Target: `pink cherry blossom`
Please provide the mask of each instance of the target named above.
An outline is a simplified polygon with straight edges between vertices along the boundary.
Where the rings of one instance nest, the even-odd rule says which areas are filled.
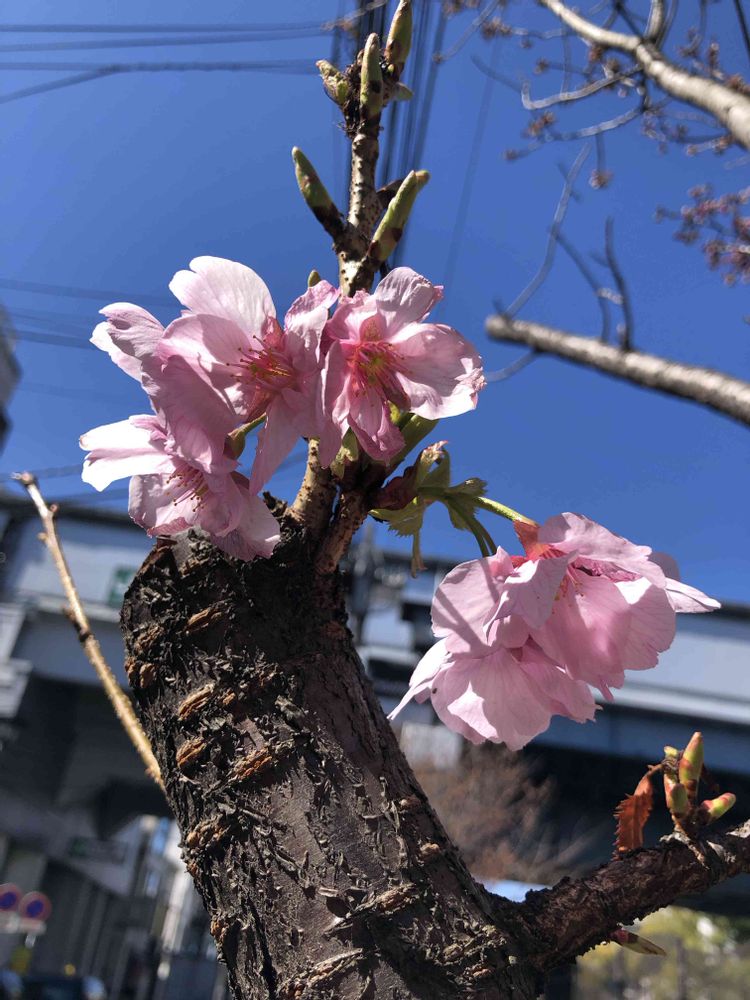
[[[517,521],[515,527],[527,555],[510,557],[502,548],[493,556],[460,564],[446,576],[435,594],[432,609],[433,630],[439,641],[415,669],[405,701],[430,697],[437,714],[451,728],[471,739],[500,740],[518,746],[548,726],[550,714],[561,714],[580,721],[591,717],[593,702],[588,684],[598,687],[609,698],[611,687],[622,686],[625,670],[652,668],[675,635],[675,611],[700,612],[719,608],[719,603],[696,589],[680,583],[674,561],[616,535],[581,515],[567,513],[554,517],[541,526]]]
[[[409,700],[425,701],[429,697],[438,716],[444,724],[473,743],[488,741],[505,744],[512,750],[519,749],[548,727],[553,715],[563,715],[581,723],[593,719],[596,706],[590,690],[583,682],[574,680],[558,666],[532,641],[512,649],[499,644],[493,649],[484,648],[484,655],[451,652],[445,638],[434,645],[415,668],[406,696],[389,717],[394,718]]]
[[[170,535],[197,525],[204,529],[215,544],[228,553],[244,559],[270,555],[279,537],[277,522],[259,498],[251,493],[247,479],[236,472],[237,463],[226,447],[226,436],[237,421],[234,412],[224,399],[193,373],[183,358],[172,357],[163,368],[167,375],[164,384],[151,385],[147,374],[142,372],[145,387],[149,388],[157,414],[141,415],[94,429],[81,437],[81,446],[89,452],[84,463],[83,479],[101,491],[115,479],[131,476],[129,513],[151,535]]]
[[[175,354],[182,356],[232,402],[239,420],[246,424],[265,416],[250,477],[251,489],[257,491],[270,477],[301,435],[309,438],[321,434],[320,379],[322,330],[339,292],[323,280],[295,300],[286,315],[283,327],[279,324],[270,294],[260,277],[249,268],[236,262],[202,256],[191,261],[191,270],[178,272],[169,288],[190,311],[169,325],[156,351],[161,360]]]
[[[476,350],[455,331],[446,325],[423,322],[428,312],[441,299],[443,290],[407,267],[392,270],[371,294],[361,291],[352,298],[342,298],[324,333],[324,376],[323,405],[327,420],[320,442],[321,463],[328,465],[333,459],[347,430],[351,428],[363,449],[375,460],[388,461],[404,446],[401,432],[392,422],[389,404],[431,419],[460,414],[476,406],[478,392],[484,385],[481,362]]]
[[[162,324],[148,312],[140,307],[129,303],[115,303],[99,311],[107,318],[95,328],[91,338],[93,344],[107,353],[115,364],[137,381],[141,380],[142,368],[140,358],[152,355],[164,332]]]

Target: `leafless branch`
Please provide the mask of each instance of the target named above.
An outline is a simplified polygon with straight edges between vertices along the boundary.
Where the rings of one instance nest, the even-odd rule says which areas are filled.
[[[608,265],[618,290],[620,302],[623,314],[623,325],[618,325],[619,345],[622,350],[630,350],[632,346],[633,332],[633,317],[631,301],[623,274],[616,257],[614,245],[614,222],[610,216],[605,222],[605,252]]]
[[[745,425],[750,427],[750,383],[718,371],[636,351],[626,351],[600,342],[592,338],[564,332],[542,324],[514,319],[504,315],[494,315],[486,320],[486,330],[492,338],[506,342],[522,344],[541,353],[548,353],[612,375],[635,384],[692,401],[724,414]]]
[[[80,599],[62,548],[54,520],[56,508],[47,505],[41,493],[36,478],[32,473],[26,472],[13,475],[15,479],[23,485],[36,508],[43,526],[43,532],[40,537],[50,554],[58,572],[69,607],[69,617],[76,630],[80,642],[101,683],[117,717],[144,764],[148,775],[163,789],[159,766],[152,752],[151,747],[130,702],[117,681],[103,654],[100,646],[91,629],[90,622]]]
[[[602,27],[584,18],[560,0],[540,0],[541,4],[588,43],[606,49],[613,49],[631,56],[636,61],[643,73],[671,97],[707,111],[722,124],[739,144],[750,149],[750,97],[715,80],[691,73],[670,61],[654,43],[636,34],[629,34]]]
[[[636,71],[634,68],[629,70],[594,81],[574,91],[562,91],[558,94],[538,99],[531,99],[529,85],[526,81],[522,85],[521,96],[523,106],[527,111],[540,110],[562,104],[571,103],[582,100],[623,82],[629,82]]]
[[[545,280],[551,268],[559,235],[567,210],[575,183],[585,160],[589,153],[589,147],[584,147],[579,153],[568,172],[550,229],[544,258],[540,267],[532,279],[516,298],[507,311],[507,315],[512,317],[528,302]]]
[[[606,298],[602,293],[601,283],[596,278],[586,263],[583,257],[561,231],[558,236],[559,245],[568,255],[577,267],[584,279],[588,283],[594,294],[602,315],[602,324],[600,334],[601,341],[605,343],[609,341],[610,327],[610,320],[608,303]]]

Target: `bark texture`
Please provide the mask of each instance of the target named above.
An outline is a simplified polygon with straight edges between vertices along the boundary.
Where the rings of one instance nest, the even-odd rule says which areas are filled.
[[[538,973],[519,960],[522,945],[497,928],[505,905],[510,927],[513,909],[475,884],[428,804],[404,758],[363,671],[348,630],[338,577],[316,575],[298,532],[287,535],[272,559],[248,564],[232,560],[195,535],[157,546],[130,587],[123,611],[129,677],[164,777],[167,796],[182,831],[184,857],[212,919],[212,932],[228,969],[233,996],[245,1000],[448,998],[529,998],[537,995]]]

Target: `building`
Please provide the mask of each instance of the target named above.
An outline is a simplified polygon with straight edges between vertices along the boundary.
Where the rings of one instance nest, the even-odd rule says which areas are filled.
[[[53,913],[30,954],[18,951],[21,937],[0,934],[0,963],[29,957],[32,969],[54,971],[69,966],[106,980],[113,1000],[215,1000],[224,994],[205,915],[180,861],[177,831],[166,815],[165,804],[121,730],[63,612],[63,596],[51,558],[38,540],[39,522],[32,506],[23,495],[0,494],[0,880],[49,895]],[[595,723],[583,726],[558,718],[528,749],[559,782],[560,794],[552,824],[565,836],[584,823],[590,836],[592,862],[610,855],[614,804],[636,784],[646,764],[659,758],[663,744],[684,745],[695,728],[704,730],[709,763],[740,800],[737,818],[745,818],[750,796],[750,607],[726,606],[720,613],[680,617],[677,639],[657,670],[634,674]],[[367,533],[345,564],[352,621],[364,664],[387,711],[397,704],[420,655],[430,645],[429,608],[433,588],[452,564],[428,559],[428,571],[412,581],[407,555],[379,551]],[[123,654],[118,622],[123,593],[152,543],[125,515],[63,504],[57,524],[71,569],[105,655],[124,687]],[[427,756],[447,767],[458,759],[462,746],[458,737],[436,724],[430,705],[410,704],[399,719],[403,744],[413,759]],[[718,887],[701,903],[723,913],[746,911],[750,902],[748,878]]]

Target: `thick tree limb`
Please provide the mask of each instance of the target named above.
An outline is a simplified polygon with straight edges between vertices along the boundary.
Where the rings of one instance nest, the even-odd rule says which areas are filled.
[[[587,42],[608,49],[615,49],[634,58],[645,75],[671,97],[707,111],[726,128],[740,145],[750,149],[750,98],[743,94],[719,82],[693,74],[670,61],[656,45],[635,34],[628,34],[602,27],[586,19],[559,0],[539,0],[539,2]]]
[[[696,402],[722,413],[750,427],[750,383],[743,380],[706,367],[691,365],[638,351],[624,351],[588,337],[568,333],[541,324],[494,315],[486,320],[486,330],[493,339],[522,344],[539,352],[548,353],[615,376],[639,385]]]
[[[659,847],[637,851],[603,866],[588,877],[574,881],[565,879],[549,890],[531,893],[518,910],[538,948],[534,959],[541,971],[547,971],[581,954],[608,938],[617,927],[627,925],[687,895],[701,894],[713,886],[739,874],[750,872],[750,821],[728,832],[706,836],[694,845],[675,835],[665,839]]]

